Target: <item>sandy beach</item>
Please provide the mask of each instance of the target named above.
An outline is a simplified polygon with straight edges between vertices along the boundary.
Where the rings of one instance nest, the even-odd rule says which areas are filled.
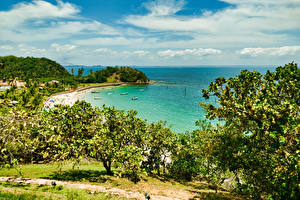
[[[88,92],[88,90],[83,90],[85,91],[76,91],[65,93],[57,94],[50,97],[44,102],[44,107],[47,109],[52,108],[56,105],[60,105],[58,104],[65,105],[73,105],[76,101],[85,99],[84,98],[84,94]]]
[[[81,88],[71,92],[68,92],[56,94],[48,98],[44,103],[44,108],[47,109],[53,108],[56,105],[73,105],[76,101],[85,99],[84,98],[84,95],[91,90],[96,89],[94,88],[108,87],[124,85],[126,85],[129,83],[110,83],[108,84],[94,85]]]

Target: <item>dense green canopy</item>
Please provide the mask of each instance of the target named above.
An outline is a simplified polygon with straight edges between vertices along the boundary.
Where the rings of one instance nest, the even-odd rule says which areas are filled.
[[[0,57],[0,79],[16,78],[16,77],[23,80],[27,79],[46,78],[55,78],[66,77],[71,76],[64,67],[54,61],[51,60],[46,58],[23,57],[7,56],[2,56],[4,57]]]
[[[149,81],[149,78],[142,72],[136,69],[129,67],[107,67],[101,70],[97,71],[90,71],[90,74],[83,76],[84,68],[78,69],[78,75],[76,76],[73,75],[74,71],[72,68],[72,75],[61,65],[56,62],[46,58],[23,57],[9,56],[0,57],[0,79],[13,79],[17,78],[21,80],[38,79],[44,82],[49,81],[54,79],[59,80],[63,80],[64,82],[73,83],[70,85],[74,85],[74,82],[83,83],[92,83],[115,82],[135,82],[144,83]]]

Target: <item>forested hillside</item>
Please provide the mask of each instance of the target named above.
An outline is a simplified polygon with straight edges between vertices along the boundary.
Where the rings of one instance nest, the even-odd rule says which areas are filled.
[[[89,72],[91,73],[86,76],[82,76],[84,68],[79,69],[78,71],[78,75],[76,79],[80,82],[91,83],[113,82],[131,82],[144,83],[149,82],[149,78],[142,72],[136,69],[129,67],[111,67],[110,66],[98,71],[91,71]]]
[[[72,75],[61,65],[56,62],[46,58],[23,57],[9,56],[0,57],[0,79],[12,79],[17,78],[21,80],[38,79],[42,80],[39,82],[48,81],[54,79],[60,80],[64,80],[64,82],[73,83],[70,85],[74,85],[74,82],[81,83],[92,83],[115,82],[135,82],[144,83],[149,81],[149,78],[142,72],[136,69],[129,67],[107,67],[99,71],[91,71],[88,75],[84,76],[83,75],[84,68],[79,69],[77,74],[78,75],[74,76],[74,69]]]
[[[16,77],[22,80],[28,79],[51,78],[69,77],[70,75],[65,68],[56,62],[46,58],[23,57],[9,56],[2,56],[4,57],[0,57],[0,79],[16,78]]]

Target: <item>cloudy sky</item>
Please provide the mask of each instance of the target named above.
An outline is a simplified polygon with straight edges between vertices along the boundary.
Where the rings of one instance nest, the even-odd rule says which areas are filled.
[[[46,57],[53,59],[64,65],[74,64],[91,65],[116,65],[161,66],[218,65],[282,65],[291,61],[300,62],[300,0],[161,0],[1,0],[0,9],[0,56],[8,55]]]

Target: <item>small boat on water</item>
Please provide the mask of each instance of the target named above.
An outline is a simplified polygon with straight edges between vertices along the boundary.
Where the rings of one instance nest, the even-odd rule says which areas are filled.
[[[130,100],[138,100],[138,97],[134,97]]]
[[[144,91],[144,89],[140,89],[139,91]]]
[[[100,93],[100,91],[93,91],[90,93]]]
[[[120,93],[120,95],[128,95],[128,92],[124,92],[126,93]]]
[[[101,100],[103,98],[99,97],[94,97],[94,100]]]

